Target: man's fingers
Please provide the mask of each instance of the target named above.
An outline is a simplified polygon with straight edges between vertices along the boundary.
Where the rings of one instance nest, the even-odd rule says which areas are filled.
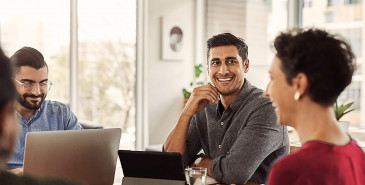
[[[211,94],[207,94],[203,97],[206,99],[211,102],[216,103],[218,103],[218,100],[216,100],[215,96],[214,96]]]
[[[210,94],[215,98],[212,98],[216,101],[220,100],[219,99],[219,94],[216,88],[210,85],[205,85],[207,86],[202,86],[194,89],[193,92],[196,96],[198,96],[204,94]]]
[[[219,95],[220,94],[217,88],[214,86],[210,84],[209,84],[214,91]]]
[[[206,99],[214,103],[215,103],[219,101],[219,97],[210,90],[201,90],[197,92],[194,92],[193,96],[197,98],[202,99],[200,98]]]
[[[14,169],[8,170],[12,173],[18,175],[23,175],[23,168],[15,168],[17,169]]]

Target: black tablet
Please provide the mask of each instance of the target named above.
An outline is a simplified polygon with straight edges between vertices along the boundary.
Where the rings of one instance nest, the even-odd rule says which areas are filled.
[[[184,170],[182,162],[182,157],[180,153],[170,152],[163,152],[141,151],[119,150],[118,153],[123,171],[125,177],[149,178],[156,179],[176,180],[185,181]]]

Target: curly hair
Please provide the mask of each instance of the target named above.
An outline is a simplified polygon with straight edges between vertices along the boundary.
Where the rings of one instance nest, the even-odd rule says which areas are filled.
[[[333,35],[325,31],[317,29],[300,29],[296,28],[285,33],[282,33],[274,39],[274,47],[276,51],[276,55],[282,62],[281,68],[285,75],[288,83],[291,84],[294,77],[299,73],[304,73],[307,77],[309,81],[309,86],[306,91],[312,100],[324,106],[328,106],[332,105],[340,94],[351,82],[355,68],[354,61],[355,57],[349,44],[340,35]]]

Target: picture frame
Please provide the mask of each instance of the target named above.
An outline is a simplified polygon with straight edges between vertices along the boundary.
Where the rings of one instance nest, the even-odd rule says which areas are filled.
[[[168,14],[161,17],[162,24],[162,60],[175,60],[179,61],[184,59],[184,55],[186,46],[185,42],[186,38],[186,32],[183,18],[182,18],[176,14]]]

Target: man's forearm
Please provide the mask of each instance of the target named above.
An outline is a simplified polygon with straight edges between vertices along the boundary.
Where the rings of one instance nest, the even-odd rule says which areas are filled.
[[[208,158],[203,158],[199,164],[198,163],[197,167],[202,167],[207,168],[207,175],[214,178],[211,173],[210,168],[211,164],[213,160],[214,159]],[[246,182],[245,185],[260,185],[255,183],[250,182]]]
[[[164,145],[164,150],[168,152],[178,152],[184,154],[185,152],[187,135],[188,133],[190,121],[194,114],[203,110],[207,106],[209,102],[217,103],[219,99],[219,93],[216,88],[209,84],[209,85],[200,86],[195,88],[190,96],[190,97],[184,108],[182,113],[175,127],[170,133]],[[193,142],[198,142],[197,140]]]
[[[182,154],[185,152],[186,144],[186,139],[189,127],[190,119],[191,121],[192,116],[184,114],[181,114],[180,118],[179,118],[178,122],[174,128],[170,133],[165,142],[164,147],[164,151],[169,152],[178,152]]]

